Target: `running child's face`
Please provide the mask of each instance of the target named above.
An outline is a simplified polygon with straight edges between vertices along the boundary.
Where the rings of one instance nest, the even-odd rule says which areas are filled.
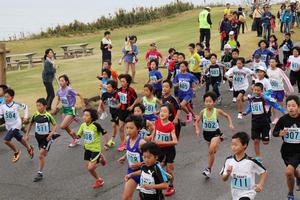
[[[38,112],[43,113],[46,111],[46,106],[41,103],[37,102],[36,104],[37,110]]]
[[[126,79],[124,78],[122,78],[120,79],[121,85],[123,88],[126,88],[128,84],[127,83]]]
[[[13,101],[13,97],[11,96],[7,93],[5,93],[4,96],[5,101],[7,104],[12,102]]]
[[[148,151],[144,152],[143,153],[143,158],[144,162],[146,165],[146,166],[150,167],[148,166],[153,166],[156,162],[158,158],[159,157],[155,156]]]
[[[218,59],[214,56],[213,55],[210,59],[210,60],[212,64],[216,64],[217,60]]]
[[[257,97],[261,96],[263,91],[262,91],[261,87],[255,86],[254,85],[253,92]]]
[[[153,51],[157,50],[156,49],[156,47],[152,46],[150,46],[150,50]]]
[[[258,70],[257,73],[258,77],[260,80],[264,78],[265,76],[265,72],[261,70]]]
[[[129,137],[132,138],[138,135],[138,131],[139,131],[135,125],[134,122],[127,122],[126,125],[126,132]]]
[[[156,63],[155,62],[151,62],[150,64],[150,68],[152,71],[156,69]]]
[[[285,40],[289,40],[290,38],[290,36],[288,35],[286,35],[284,36]]]
[[[205,107],[210,109],[214,107],[215,103],[211,97],[206,97],[204,102],[205,106]]]
[[[163,83],[162,93],[165,95],[169,95],[171,93],[171,89],[169,83],[165,83],[167,82]]]
[[[178,55],[178,62],[180,62],[184,61],[184,57],[182,55]]]
[[[295,101],[293,100],[291,100],[287,102],[287,110],[289,115],[292,116],[296,116],[298,115],[299,107]]]
[[[239,153],[244,152],[247,147],[246,143],[244,146],[241,142],[240,139],[236,138],[234,138],[233,140],[232,138],[231,147],[232,151],[234,154],[238,154]]]
[[[260,48],[265,49],[267,45],[266,44],[265,42],[261,42],[260,47]]]
[[[189,52],[193,53],[195,49],[189,46],[188,48]]]
[[[234,34],[232,34],[228,36],[231,38],[229,39],[234,40],[235,39],[234,36]]]
[[[232,58],[234,58],[235,59],[239,57],[239,54],[238,53],[234,51],[233,53],[232,51]]]
[[[161,119],[163,120],[168,119],[170,114],[168,108],[166,106],[162,106],[164,107],[161,107],[160,111],[160,115],[159,113]]]
[[[103,65],[104,70],[105,69],[109,69],[110,68],[108,64],[108,62],[104,62]]]
[[[255,62],[258,63],[261,61],[260,58],[255,58]]]
[[[148,87],[144,87],[144,95],[147,97],[151,96],[151,92],[149,88]]]
[[[208,51],[204,51],[204,55],[207,59],[210,55],[210,52]]]
[[[196,45],[196,47],[197,51],[203,50],[202,49],[200,45]]]
[[[59,83],[61,87],[66,87],[67,86],[67,82],[62,76],[59,80]]]
[[[172,58],[176,63],[178,60],[178,55],[176,54],[175,53],[172,57]]]
[[[230,49],[229,48],[225,48],[224,51],[224,53],[229,54],[230,53]]]
[[[108,74],[105,72],[103,72],[102,75],[104,79],[108,79]]]
[[[274,59],[270,59],[269,64],[270,62],[270,66],[273,70],[274,69],[277,67],[277,63]]]
[[[107,92],[109,93],[113,93],[114,90],[111,84],[107,84],[106,89]]]
[[[187,70],[187,66],[186,65],[182,63],[180,66],[180,69],[181,73],[185,73]]]
[[[85,111],[83,114],[83,121],[86,123],[91,123],[92,120],[91,115],[89,112]]]
[[[242,61],[238,60],[236,64],[239,69],[243,68],[244,65]]]
[[[134,115],[137,116],[143,116],[143,113],[140,107],[139,108],[138,106],[134,108]]]
[[[293,49],[293,55],[294,57],[298,57],[299,56],[299,52],[295,49]]]
[[[275,38],[274,37],[270,37],[269,41],[272,42],[276,41],[275,40]]]

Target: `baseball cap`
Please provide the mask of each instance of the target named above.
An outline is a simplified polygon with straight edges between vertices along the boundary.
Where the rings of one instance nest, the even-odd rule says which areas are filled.
[[[230,31],[229,34],[230,35],[234,35],[235,34],[234,31]]]
[[[231,46],[229,44],[225,44],[224,47],[224,49],[231,49]]]
[[[254,59],[260,59],[261,57],[261,55],[259,54],[255,54],[254,57]]]
[[[266,72],[266,71],[265,67],[260,65],[260,67],[259,65],[256,69],[256,71],[260,70]]]

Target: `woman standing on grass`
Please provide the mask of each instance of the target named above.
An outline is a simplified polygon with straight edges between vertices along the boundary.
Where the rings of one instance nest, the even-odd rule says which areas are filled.
[[[127,51],[126,48],[123,48],[122,51],[124,55],[123,60],[124,58],[125,68],[125,74],[127,74],[129,73],[129,69],[131,69],[132,75],[132,83],[135,83],[135,77],[136,71],[135,66],[138,60],[137,57],[138,52],[138,48],[136,44],[137,38],[136,36],[131,36],[127,38],[129,38],[129,42],[131,46],[131,47],[130,51]]]
[[[55,54],[51,48],[45,50],[44,61],[44,68],[42,73],[42,77],[44,85],[46,89],[47,95],[46,99],[47,103],[47,108],[46,106],[47,111],[51,110],[51,108],[52,102],[55,96],[53,85],[53,80],[55,76],[56,71],[56,67],[54,63]]]

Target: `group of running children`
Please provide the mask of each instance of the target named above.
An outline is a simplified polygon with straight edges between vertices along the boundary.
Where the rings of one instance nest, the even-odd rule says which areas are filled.
[[[33,126],[39,150],[39,169],[37,174],[34,178],[34,182],[41,181],[44,176],[43,171],[47,154],[53,141],[60,136],[57,132],[58,128],[65,130],[73,140],[68,147],[75,147],[83,138],[84,156],[87,170],[95,179],[94,189],[103,186],[104,180],[97,174],[97,164],[105,165],[106,161],[101,149],[101,135],[104,135],[104,149],[108,150],[114,146],[118,128],[119,128],[120,144],[118,151],[127,151],[118,161],[122,164],[127,159],[128,167],[122,199],[127,200],[132,199],[135,191],[139,189],[139,199],[160,200],[175,193],[174,180],[174,163],[181,127],[193,123],[197,137],[202,133],[203,137],[208,144],[208,162],[202,173],[206,178],[210,178],[217,149],[223,139],[219,121],[220,116],[226,117],[230,129],[235,130],[231,116],[215,106],[222,102],[219,86],[227,80],[229,88],[233,93],[233,101],[237,106],[237,118],[241,119],[248,114],[252,113],[251,128],[251,137],[256,155],[253,159],[245,153],[250,139],[246,132],[238,132],[232,136],[231,148],[234,155],[227,158],[221,173],[223,181],[231,180],[232,199],[237,200],[247,200],[254,199],[257,192],[261,192],[267,177],[267,172],[262,163],[262,156],[259,143],[268,144],[270,140],[271,123],[275,124],[273,131],[273,136],[282,137],[283,142],[281,150],[282,158],[286,166],[286,176],[288,188],[288,200],[293,200],[295,180],[300,186],[300,175],[297,168],[300,163],[300,117],[299,113],[300,101],[298,96],[288,94],[294,92],[293,85],[297,84],[300,93],[300,47],[290,47],[290,34],[286,34],[283,44],[284,62],[280,68],[278,57],[270,47],[271,42],[261,40],[250,62],[239,56],[239,50],[228,45],[224,46],[224,52],[219,62],[217,56],[208,49],[203,49],[201,44],[188,44],[189,54],[187,60],[184,53],[177,52],[174,48],[169,49],[169,54],[163,65],[168,69],[168,74],[165,79],[159,69],[159,64],[163,63],[161,55],[157,53],[156,45],[151,44],[151,48],[147,54],[149,77],[148,81],[144,86],[144,96],[140,99],[131,85],[132,79],[128,73],[117,76],[109,61],[104,61],[104,68],[99,78],[101,82],[101,98],[98,109],[86,108],[82,95],[71,88],[69,79],[67,75],[61,75],[58,79],[60,87],[57,93],[58,99],[55,108],[51,113],[46,110],[47,101],[42,97],[36,101],[37,110],[29,119],[28,106],[14,102],[15,94],[13,90],[4,85],[0,85],[0,116],[8,131],[4,138],[4,142],[14,151],[12,162],[18,162],[22,151],[11,141],[13,137],[26,147],[31,160],[34,153],[33,145],[29,144],[29,134]],[[196,91],[205,85],[205,92],[203,99],[205,108],[197,115],[193,110],[193,100],[196,96]],[[75,108],[77,95],[79,97],[83,108],[83,122],[76,133],[70,126],[73,121],[77,121]],[[106,106],[111,114],[112,130],[112,135],[110,139],[107,132],[97,121],[100,116],[101,121],[107,117]],[[59,111],[63,114],[62,122],[58,126],[53,116]],[[248,76],[252,76],[251,92],[246,95],[249,85]],[[243,112],[243,101],[248,101],[248,108]],[[256,184],[255,179],[256,174],[260,175],[260,180]],[[290,71],[289,79],[285,71],[288,67]],[[24,111],[24,118],[20,117],[20,111]],[[283,116],[279,118],[278,111],[283,112]],[[182,112],[188,117],[184,121]],[[282,103],[287,95],[286,104]],[[244,67],[248,61],[250,67]],[[288,49],[292,55],[285,53]],[[29,123],[28,128],[24,126]],[[25,132],[24,137],[21,131]]]

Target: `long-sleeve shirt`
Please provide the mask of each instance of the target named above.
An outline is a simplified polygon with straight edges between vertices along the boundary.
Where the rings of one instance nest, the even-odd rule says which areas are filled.
[[[291,39],[287,40],[284,40],[279,47],[280,49],[282,46],[282,50],[286,52],[291,52],[291,51],[293,47],[293,43]]]
[[[42,78],[44,82],[52,82],[55,76],[56,70],[52,61],[51,61],[47,58],[44,63],[44,68],[42,74]]]
[[[258,9],[255,9],[253,13],[253,18],[261,18],[262,14],[262,11]]]
[[[262,23],[264,25],[270,25],[271,16],[272,16],[271,12],[264,12],[261,17]]]

